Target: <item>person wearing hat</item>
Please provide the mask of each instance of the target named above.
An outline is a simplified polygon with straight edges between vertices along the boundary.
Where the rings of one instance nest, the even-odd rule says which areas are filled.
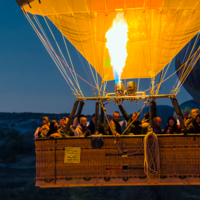
[[[43,117],[42,120],[42,127],[40,128],[39,126],[36,130],[34,136],[35,138],[42,137],[46,137],[47,134],[49,130],[49,118],[47,117]]]
[[[92,115],[92,120],[91,120],[89,125],[88,128],[91,132],[91,134],[95,134],[95,114]]]
[[[147,133],[149,125],[150,125],[149,120],[149,112],[148,112],[144,114],[144,119],[142,121],[142,133],[140,134],[145,135]]]

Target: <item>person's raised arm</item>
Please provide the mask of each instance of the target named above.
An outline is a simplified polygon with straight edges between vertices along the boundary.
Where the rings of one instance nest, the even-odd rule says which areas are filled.
[[[124,109],[121,104],[119,100],[118,103],[118,105],[121,112],[126,121],[129,122],[127,121],[131,118],[130,117]]]

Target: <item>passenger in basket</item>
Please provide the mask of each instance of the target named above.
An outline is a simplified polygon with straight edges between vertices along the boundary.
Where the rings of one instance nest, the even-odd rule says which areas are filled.
[[[53,138],[58,137],[62,137],[62,136],[59,130],[58,124],[56,120],[52,120],[50,124],[50,128],[48,134],[47,132],[47,137],[52,137]]]
[[[173,134],[180,133],[181,133],[181,129],[178,127],[176,119],[172,116],[170,117],[169,117],[167,125],[162,132],[162,133],[167,134],[172,134],[175,133]]]
[[[67,132],[67,128],[66,130],[67,126],[66,128],[67,124],[67,123],[69,119],[67,117],[63,117],[62,122],[63,120],[63,122],[62,126],[59,127],[60,131],[65,135],[63,135],[64,137]]]
[[[121,125],[119,124],[120,114],[118,111],[115,111],[113,114],[113,119],[110,121],[109,126],[109,135],[115,135],[116,137],[120,137],[121,133],[122,135]]]
[[[187,129],[186,129],[188,133],[200,133],[200,116],[198,113],[197,115],[193,115],[193,117],[192,122],[188,125]]]
[[[156,134],[162,134],[161,128],[160,127],[162,123],[162,119],[159,117],[155,117],[154,119],[153,132]]]
[[[75,136],[81,136],[86,137],[91,135],[91,133],[89,129],[87,127],[87,118],[83,116],[80,118],[80,125],[79,123],[75,130],[74,135]]]
[[[77,117],[78,121],[78,125],[80,123],[80,119],[81,117],[85,117],[85,115],[81,114]]]
[[[92,120],[91,120],[89,125],[88,128],[91,132],[91,134],[95,134],[95,114],[92,115]]]
[[[192,121],[194,116],[199,114],[199,109],[192,109],[191,112],[190,116],[189,114],[186,120],[185,121],[185,127],[187,131],[187,127]]]
[[[148,112],[144,114],[144,119],[142,121],[142,135],[145,135],[147,133],[149,125],[150,125],[149,120],[149,112]]]
[[[118,104],[118,105],[121,112],[127,122],[127,127],[129,127],[125,133],[125,135],[129,135],[131,133],[138,135],[140,135],[142,131],[142,126],[141,126],[142,124],[140,120],[139,122],[139,114],[138,112],[134,112],[131,118],[130,116],[129,116],[126,111],[125,111],[119,101]]]
[[[47,134],[49,130],[49,118],[47,117],[43,117],[42,120],[42,127],[40,128],[39,126],[36,130],[34,136],[36,138],[46,137]]]
[[[75,130],[79,123],[78,120],[78,118],[76,117],[73,122],[73,125],[70,125],[70,129],[67,134],[69,136],[74,136],[74,134]]]
[[[64,123],[63,124],[63,119],[60,119],[59,124],[59,128],[61,128],[62,127]]]

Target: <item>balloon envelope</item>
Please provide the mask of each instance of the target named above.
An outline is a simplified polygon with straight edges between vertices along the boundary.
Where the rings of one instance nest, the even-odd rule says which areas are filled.
[[[140,78],[150,78],[156,76],[173,58],[197,33],[200,28],[200,5],[197,0],[184,1],[178,0],[128,0],[124,1],[118,0],[61,0],[57,1],[53,0],[42,0],[40,4],[38,0],[30,2],[31,8],[27,5],[22,6],[24,10],[30,13],[48,17],[63,34],[96,70],[104,81],[110,80],[114,80],[113,70],[108,50],[106,47],[106,40],[105,36],[107,31],[111,28],[113,21],[119,12],[125,13],[124,17],[128,26],[128,41],[126,46],[128,55],[121,75],[121,79]]]

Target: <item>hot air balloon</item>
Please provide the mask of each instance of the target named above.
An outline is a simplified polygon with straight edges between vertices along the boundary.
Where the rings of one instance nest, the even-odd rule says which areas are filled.
[[[153,119],[156,115],[156,98],[171,98],[182,128],[184,128],[183,117],[175,96],[178,90],[174,90],[171,94],[158,95],[159,87],[163,81],[162,76],[164,68],[177,54],[198,32],[200,28],[200,3],[196,0],[187,1],[183,0],[116,0],[58,0],[16,0],[24,14],[70,87],[76,99],[67,125],[69,129],[80,100],[80,105],[77,113],[79,117],[85,100],[96,100],[96,114],[95,129],[97,134],[99,130],[99,106],[101,104],[102,116],[106,113],[104,104],[113,101],[127,100],[134,101],[142,100],[144,105],[140,113],[150,101],[150,128],[146,137],[137,135],[116,137],[116,135],[102,137],[102,135],[96,134],[87,138],[74,137],[51,139],[35,139],[36,153],[36,185],[42,187],[100,186],[105,185],[115,185],[184,184],[199,183],[200,163],[197,155],[200,140],[198,136],[166,135],[157,137],[152,131]],[[66,43],[66,39],[73,45],[88,62],[88,66],[94,80],[94,85],[80,76],[78,68],[74,68],[70,58],[71,66],[69,67],[49,24],[50,20],[61,33],[69,56],[69,52]],[[149,90],[139,92],[135,82],[130,80],[125,87],[121,80],[136,79],[151,78],[151,85]],[[93,97],[85,97],[78,82],[80,78],[96,89]],[[54,49],[38,19],[37,15],[42,16],[58,48],[59,54]],[[106,82],[115,79],[115,93],[106,92]],[[195,60],[190,64],[194,66],[200,55],[195,52],[194,56]],[[155,86],[155,80],[161,71],[161,76],[159,84]],[[183,70],[182,75],[186,78],[187,71]],[[179,71],[185,66],[180,66]],[[181,181],[187,176],[187,180]]]
[[[198,60],[194,66],[190,73],[186,79],[183,84],[184,87],[187,91],[194,99],[199,105],[200,103],[200,60]],[[199,49],[200,41],[199,34],[197,34],[184,48],[180,51],[176,57],[175,66],[176,69],[178,69],[181,65],[185,63],[192,54],[197,51],[198,47]],[[183,69],[179,71],[178,70],[177,74],[180,79],[181,77],[181,72],[185,69]],[[190,63],[191,62],[188,62],[186,67],[188,67]]]

